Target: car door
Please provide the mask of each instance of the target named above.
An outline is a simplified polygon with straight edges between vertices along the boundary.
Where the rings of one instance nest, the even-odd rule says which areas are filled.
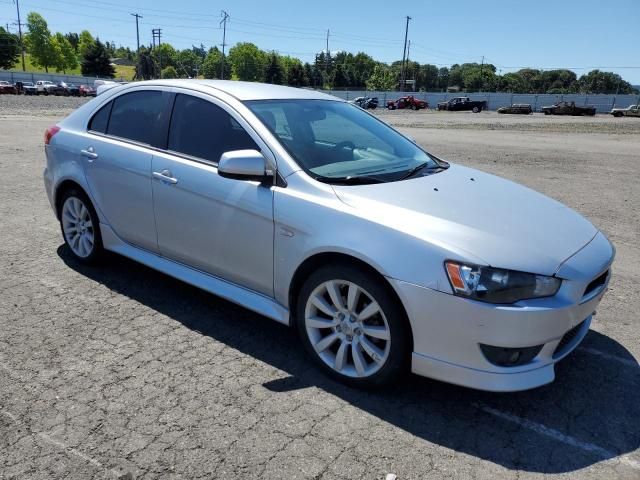
[[[152,164],[154,209],[158,235],[159,251],[163,256],[267,295],[273,296],[273,194],[271,186],[254,181],[228,179],[218,175],[217,164],[223,152],[244,149],[256,149],[264,152],[267,148],[252,130],[249,135],[246,122],[234,114],[228,106],[208,96],[192,94],[178,93],[175,98],[169,131],[166,151],[154,153]]]
[[[101,108],[91,119],[80,151],[89,188],[97,206],[110,226],[119,237],[126,242],[155,252],[158,248],[153,208],[151,177],[152,147],[159,142],[167,120],[165,110],[171,94],[160,90],[137,90],[117,97]]]
[[[640,106],[633,106],[629,109],[628,114],[630,116],[640,117]]]

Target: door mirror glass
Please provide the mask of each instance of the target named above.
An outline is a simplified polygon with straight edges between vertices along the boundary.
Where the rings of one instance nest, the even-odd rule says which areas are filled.
[[[267,171],[267,165],[266,160],[262,154],[256,150],[235,150],[223,153],[220,158],[218,166],[218,172],[220,176],[233,179],[262,181],[269,176],[273,176],[272,172]]]

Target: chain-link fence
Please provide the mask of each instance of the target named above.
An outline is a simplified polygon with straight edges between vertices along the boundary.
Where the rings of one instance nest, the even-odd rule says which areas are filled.
[[[380,107],[386,107],[387,101],[391,101],[406,95],[412,95],[416,98],[428,102],[430,108],[435,108],[439,102],[444,102],[456,97],[467,96],[474,100],[486,101],[489,110],[496,110],[501,107],[515,104],[530,104],[534,110],[539,112],[543,106],[548,106],[560,101],[573,101],[579,106],[595,106],[597,113],[607,113],[613,108],[624,108],[631,105],[640,103],[640,95],[574,94],[522,94],[489,92],[467,93],[400,92],[362,91],[344,91],[334,90],[326,92],[343,99],[350,100],[361,96],[378,97]]]

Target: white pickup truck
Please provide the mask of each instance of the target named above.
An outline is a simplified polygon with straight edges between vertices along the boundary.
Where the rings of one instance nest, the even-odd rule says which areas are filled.
[[[41,80],[36,82],[36,95],[44,94],[45,95],[49,95],[50,91],[50,89],[55,87],[54,83],[50,81],[45,81]]]
[[[629,116],[632,117],[640,117],[640,105],[631,105],[625,108],[613,108],[610,113],[612,115],[615,117]]]

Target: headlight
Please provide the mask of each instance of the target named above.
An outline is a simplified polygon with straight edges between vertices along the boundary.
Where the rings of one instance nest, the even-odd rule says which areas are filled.
[[[455,294],[476,300],[499,304],[510,304],[521,300],[552,296],[556,294],[560,287],[562,281],[558,278],[516,271],[471,265],[446,260],[445,266],[448,277]]]

